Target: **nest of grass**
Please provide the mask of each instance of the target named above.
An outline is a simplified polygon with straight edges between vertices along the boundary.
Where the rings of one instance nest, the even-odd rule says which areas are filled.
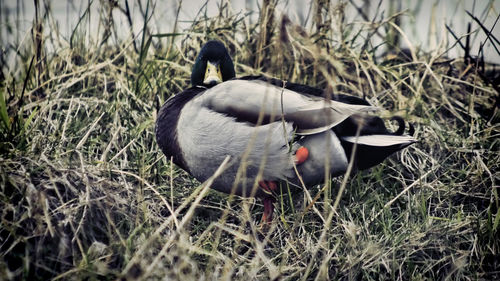
[[[271,279],[275,280],[318,279],[414,280],[429,279],[500,279],[500,214],[498,194],[499,164],[498,84],[494,84],[496,72],[486,73],[475,60],[448,59],[440,49],[426,54],[414,49],[380,57],[368,40],[382,29],[395,30],[392,17],[368,24],[345,24],[343,6],[334,6],[315,1],[316,17],[309,31],[274,13],[275,1],[264,1],[257,22],[245,21],[245,15],[231,14],[227,5],[221,5],[221,14],[214,18],[198,17],[184,34],[153,34],[146,23],[141,36],[116,43],[107,39],[114,29],[104,30],[100,43],[85,44],[86,30],[77,29],[68,43],[54,33],[42,33],[43,27],[51,29],[48,17],[37,17],[33,26],[31,39],[18,46],[17,68],[2,67],[0,146],[0,276],[6,279],[213,279]],[[191,67],[201,45],[210,38],[224,41],[235,61],[237,75],[260,74],[361,97],[413,123],[418,143],[398,153],[372,169],[291,195],[284,192],[278,203],[278,217],[269,231],[262,231],[256,223],[263,209],[259,202],[245,198],[232,198],[208,189],[167,160],[157,147],[154,136],[154,123],[157,110],[166,99],[188,87]],[[118,7],[111,3],[102,3],[100,11],[104,16]],[[341,185],[347,188],[338,196]]]

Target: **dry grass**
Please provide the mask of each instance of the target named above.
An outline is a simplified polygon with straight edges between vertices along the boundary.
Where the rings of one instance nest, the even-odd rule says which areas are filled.
[[[257,22],[247,22],[242,14],[234,15],[222,4],[220,16],[213,18],[200,17],[182,34],[151,34],[147,24],[135,40],[104,40],[116,27],[103,31],[98,42],[84,43],[88,30],[80,26],[67,42],[56,33],[36,33],[51,28],[50,19],[39,10],[33,26],[33,35],[18,46],[6,46],[2,61],[9,55],[16,58],[15,68],[3,63],[0,93],[0,220],[0,279],[171,279],[178,280],[211,279],[338,280],[375,280],[500,279],[500,213],[498,196],[500,131],[495,103],[499,94],[488,75],[470,61],[448,59],[444,55],[445,46],[426,54],[412,49],[412,59],[405,58],[399,53],[392,59],[375,56],[375,50],[395,43],[388,40],[381,46],[372,46],[369,40],[391,29],[391,41],[398,30],[393,16],[368,24],[348,24],[343,20],[344,6],[314,6],[311,28],[305,29],[272,12],[273,1],[265,1]],[[154,139],[155,112],[167,98],[188,86],[191,66],[201,44],[210,38],[224,41],[234,58],[238,75],[262,73],[291,81],[365,97],[371,102],[406,118],[414,124],[419,142],[376,167],[350,177],[337,208],[332,207],[343,178],[289,197],[286,193],[278,203],[278,217],[269,231],[263,233],[256,224],[263,209],[259,202],[251,199],[232,198],[208,189],[168,161],[159,150]],[[105,20],[111,7],[102,3],[99,10]],[[143,10],[149,15],[153,10],[147,6]]]

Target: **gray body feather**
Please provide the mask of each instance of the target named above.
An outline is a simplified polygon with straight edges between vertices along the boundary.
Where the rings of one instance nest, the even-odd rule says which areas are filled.
[[[198,105],[199,100],[195,99],[187,104],[182,111],[177,126],[184,128],[177,132],[178,141],[180,145],[183,157],[191,172],[198,180],[203,181],[210,177],[227,156],[231,157],[229,167],[213,182],[213,188],[230,194],[233,188],[235,194],[246,196],[252,195],[253,188],[258,180],[282,180],[293,176],[293,156],[289,152],[287,144],[293,138],[293,128],[291,123],[275,122],[260,126],[256,126],[242,122],[236,122],[234,118]],[[261,192],[258,188],[253,192]]]
[[[338,137],[331,128],[342,122],[351,115],[376,110],[377,108],[365,105],[353,105],[305,95],[269,84],[263,81],[230,80],[203,91],[185,104],[178,117],[176,128],[176,136],[182,157],[191,174],[199,180],[204,181],[212,175],[227,156],[231,156],[230,165],[214,182],[212,187],[220,191],[244,196],[263,195],[263,191],[257,186],[260,180],[273,181],[288,180],[293,183],[300,184],[293,166],[294,154],[298,147],[305,146],[309,151],[309,156],[305,162],[296,167],[306,186],[324,181],[325,173],[336,177],[346,172],[348,161],[341,141],[372,146],[386,146],[400,144],[405,146],[416,141],[410,136],[379,135]]]

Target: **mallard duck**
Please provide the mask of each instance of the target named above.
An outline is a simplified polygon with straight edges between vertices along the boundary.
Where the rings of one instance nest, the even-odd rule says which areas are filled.
[[[379,110],[360,98],[344,95],[336,95],[330,100],[323,98],[323,91],[315,88],[260,76],[248,76],[236,79],[233,62],[224,44],[218,41],[209,41],[201,49],[193,66],[191,78],[192,86],[167,100],[160,110],[156,122],[156,141],[165,155],[180,167],[202,182],[210,178],[228,155],[230,160],[224,171],[214,180],[211,187],[219,191],[244,196],[254,196],[262,198],[264,203],[263,221],[271,221],[273,209],[273,192],[279,183],[287,181],[293,185],[310,187],[323,181],[327,172],[330,176],[339,176],[346,172],[354,146],[356,146],[353,162],[355,169],[366,169],[380,163],[389,155],[415,142],[412,136],[403,134],[405,123],[401,118],[396,118],[400,128],[395,132],[389,132],[380,118],[367,113]]]

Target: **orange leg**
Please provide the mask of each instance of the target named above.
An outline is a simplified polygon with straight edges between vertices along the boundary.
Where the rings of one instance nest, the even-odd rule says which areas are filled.
[[[272,220],[273,210],[274,212],[273,201],[274,203],[273,193],[277,188],[277,183],[273,181],[268,181],[264,180],[259,182],[260,187],[267,195],[263,198],[264,210],[262,220],[263,223],[270,223]],[[302,146],[303,147],[298,148],[295,154],[295,162],[297,165],[301,164],[306,161],[309,155],[309,152],[307,148]]]
[[[273,205],[273,201],[274,201],[272,197],[267,197],[263,199],[264,209],[264,210],[261,221],[263,223],[271,223],[272,221],[273,212],[274,208]]]
[[[272,192],[276,190],[277,186],[276,182],[272,181],[261,181],[260,180],[259,185],[262,189],[268,195],[263,198],[264,210],[261,221],[264,223],[269,223],[272,221],[272,217],[274,208],[273,205],[274,199],[272,196]]]

